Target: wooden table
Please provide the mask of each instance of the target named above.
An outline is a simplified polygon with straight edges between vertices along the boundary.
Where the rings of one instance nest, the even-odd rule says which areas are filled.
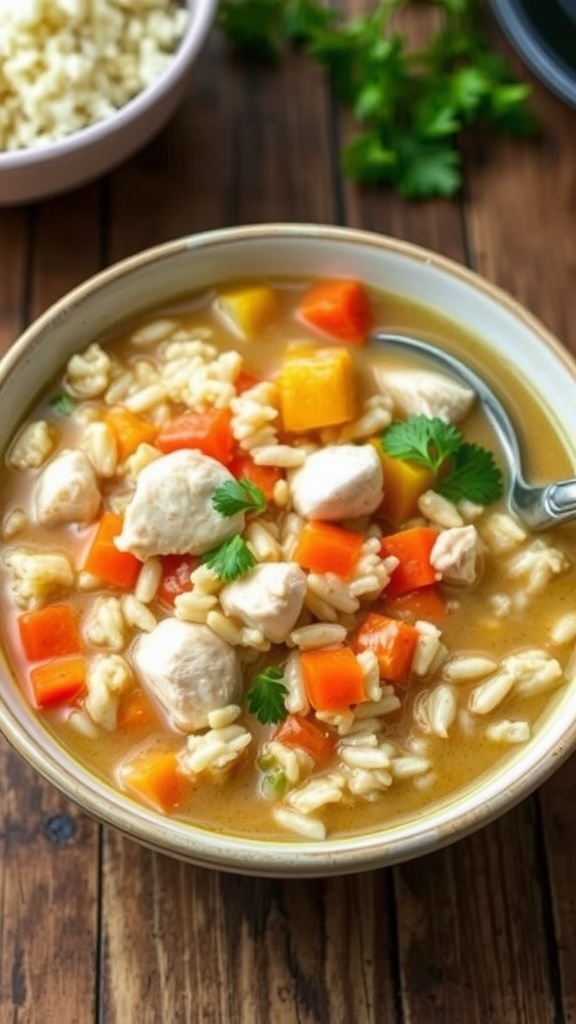
[[[576,759],[566,764],[541,791],[491,826],[444,851],[392,869],[322,881],[257,880],[197,869],[149,852],[91,820],[38,778],[3,741],[0,748],[0,1024],[383,1024],[565,1024],[576,1021]],[[348,127],[335,109],[320,73],[297,55],[268,71],[233,63],[214,32],[182,109],[168,128],[140,154],[107,177],[66,196],[26,208],[0,209],[0,344],[5,350],[29,321],[70,288],[104,266],[142,248],[184,234],[225,225],[272,220],[347,223],[420,243],[468,264],[521,300],[576,353],[576,114],[536,84],[534,99],[544,134],[538,143],[476,140],[467,149],[465,190],[456,200],[406,204],[384,191],[360,191],[339,175],[336,146]]]

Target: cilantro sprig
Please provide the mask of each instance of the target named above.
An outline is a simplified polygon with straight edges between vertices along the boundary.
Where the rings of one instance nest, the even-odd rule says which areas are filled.
[[[251,686],[247,693],[247,703],[249,711],[257,717],[262,724],[274,724],[283,721],[287,714],[285,699],[289,691],[283,681],[283,673],[281,669],[274,667],[269,667],[255,676]]]
[[[212,503],[215,510],[225,517],[230,517],[240,512],[245,511],[260,514],[266,510],[267,504],[263,491],[251,481],[245,478],[241,478],[237,480],[227,480],[216,489],[212,497]]]
[[[215,548],[207,552],[201,556],[201,562],[213,570],[220,579],[227,582],[232,581],[244,575],[256,565],[256,560],[250,549],[240,534],[236,534]]]
[[[344,174],[362,183],[387,185],[408,199],[453,195],[461,186],[462,174],[458,144],[461,133],[482,125],[514,136],[531,134],[536,123],[527,103],[531,86],[515,80],[505,59],[492,49],[478,21],[476,0],[428,0],[428,6],[441,9],[442,26],[431,32],[422,51],[413,51],[392,17],[411,0],[379,0],[373,11],[347,20],[316,0],[220,0],[218,23],[231,46],[251,59],[277,60],[285,43],[298,43],[325,71],[336,97],[351,109],[359,130],[342,152]]]
[[[488,504],[499,499],[503,492],[503,477],[492,452],[481,446],[465,441],[459,429],[437,417],[427,417],[423,415],[412,415],[405,420],[393,422],[381,438],[383,450],[392,457],[413,462],[431,469],[438,477],[434,485],[434,490],[453,501],[466,499],[479,504]]]

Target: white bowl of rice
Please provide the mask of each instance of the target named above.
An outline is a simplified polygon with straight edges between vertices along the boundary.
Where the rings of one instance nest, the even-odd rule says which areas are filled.
[[[87,281],[42,315],[13,346],[0,364],[0,729],[29,764],[90,814],[149,847],[202,866],[269,876],[329,875],[375,868],[436,850],[486,824],[535,790],[576,747],[576,525],[570,523],[536,535],[517,519],[506,500],[506,470],[497,438],[472,394],[463,406],[442,405],[457,454],[436,474],[398,449],[399,433],[448,430],[429,403],[454,393],[417,364],[370,340],[370,321],[390,331],[412,333],[458,353],[499,391],[516,423],[531,480],[576,477],[576,365],[559,343],[517,303],[466,269],[411,244],[360,231],[325,226],[273,224],[219,230],[178,240],[131,257]]]
[[[18,0],[0,0],[0,204],[15,204],[38,200],[73,188],[111,169],[148,141],[168,121],[184,94],[192,67],[213,23],[216,0],[149,0],[144,4],[130,0]]]

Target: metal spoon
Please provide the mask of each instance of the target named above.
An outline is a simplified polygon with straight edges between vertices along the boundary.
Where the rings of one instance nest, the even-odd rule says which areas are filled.
[[[412,337],[375,330],[370,337],[374,340],[392,347],[407,349],[425,356],[450,371],[452,375],[472,389],[483,406],[499,437],[509,471],[509,503],[512,510],[531,531],[541,531],[576,519],[576,478],[552,482],[544,486],[537,486],[528,484],[523,476],[521,455],[515,429],[507,412],[500,400],[486,382],[457,357],[444,351],[433,344]]]

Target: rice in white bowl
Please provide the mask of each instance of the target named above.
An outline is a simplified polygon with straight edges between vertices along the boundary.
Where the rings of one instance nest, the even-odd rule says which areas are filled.
[[[160,76],[172,59],[187,26],[189,11],[174,0],[17,0],[0,0],[0,151],[10,151],[40,146],[58,140],[111,115]]]

